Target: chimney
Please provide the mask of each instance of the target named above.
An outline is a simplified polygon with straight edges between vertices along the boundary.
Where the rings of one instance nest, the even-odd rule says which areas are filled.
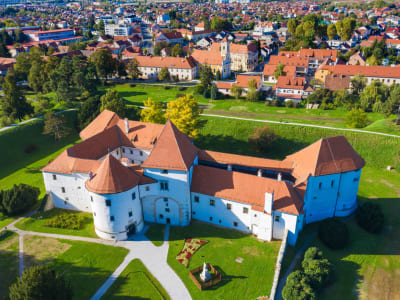
[[[257,176],[260,177],[262,177],[262,171],[260,168],[257,172]]]
[[[272,214],[272,210],[273,204],[274,193],[273,192],[271,193],[266,192],[265,194],[265,198],[264,211],[267,213]]]
[[[232,171],[232,165],[230,164],[227,165],[227,170],[230,171]]]
[[[281,172],[279,172],[277,178],[278,181],[282,181],[282,176]]]
[[[124,119],[125,127],[125,133],[128,134],[129,132],[129,122],[128,118],[126,118]]]

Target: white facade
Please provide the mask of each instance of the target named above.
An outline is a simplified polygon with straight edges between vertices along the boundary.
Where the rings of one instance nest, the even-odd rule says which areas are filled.
[[[105,27],[105,33],[106,35],[117,36],[129,36],[131,32],[132,27],[128,25],[124,24],[106,24]]]

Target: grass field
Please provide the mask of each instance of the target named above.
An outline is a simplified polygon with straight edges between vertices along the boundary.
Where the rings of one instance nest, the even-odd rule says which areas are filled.
[[[71,211],[60,209],[55,208],[51,210],[44,212],[38,212],[29,218],[25,218],[21,220],[15,224],[16,227],[23,230],[50,233],[81,236],[89,237],[98,238],[95,232],[94,227],[93,217],[91,213]],[[56,228],[45,226],[45,223],[52,217],[61,214],[75,214],[84,217],[84,223],[81,229],[79,230]]]
[[[164,300],[171,299],[167,293],[157,280],[156,280],[139,259],[136,259],[131,262],[102,298],[103,299],[139,299]]]
[[[213,226],[208,224],[193,222],[190,226],[184,227],[171,227],[170,231],[169,242],[170,246],[168,254],[168,263],[180,277],[185,284],[194,299],[254,299],[260,296],[269,294],[272,284],[276,259],[280,245],[280,241],[263,243],[250,235],[236,231]],[[200,291],[189,276],[189,270],[202,265],[205,262],[210,263],[222,273],[222,282],[208,290]],[[184,239],[188,237],[196,238],[209,241],[208,243],[202,246],[191,258],[189,265],[187,269],[175,259],[184,246]],[[234,260],[238,257],[243,259],[242,263],[239,263]]]
[[[74,292],[73,299],[89,299],[106,280],[123,260],[128,252],[125,248],[109,246],[99,244],[65,240],[33,236],[24,236],[25,263],[29,266],[40,264],[45,264],[50,266],[63,275],[71,284]]]
[[[0,295],[0,299],[6,299],[8,295],[8,288],[18,275],[19,269],[18,265],[19,261],[18,255],[19,247],[19,242],[18,235],[11,231],[4,231],[0,233]]]
[[[145,234],[148,239],[156,246],[160,246],[163,244],[164,240],[164,235],[165,225],[161,224],[156,224],[152,223],[149,227]]]

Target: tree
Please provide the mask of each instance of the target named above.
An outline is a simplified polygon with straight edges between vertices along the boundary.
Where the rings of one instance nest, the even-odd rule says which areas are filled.
[[[139,64],[136,58],[134,58],[128,63],[127,68],[127,72],[128,76],[132,79],[136,79],[140,76],[142,75],[142,74],[139,69]]]
[[[126,112],[126,108],[125,104],[123,100],[115,89],[109,89],[106,94],[101,97],[101,106],[100,111],[107,110],[105,109],[115,112],[118,116],[123,117],[125,117]]]
[[[287,24],[287,28],[289,32],[293,36],[295,35],[297,26],[298,26],[298,22],[295,18],[291,18],[291,20],[290,18]]]
[[[331,279],[333,268],[331,263],[325,258],[319,252],[314,250],[315,247],[311,247],[306,251],[304,259],[302,263],[302,267],[305,275],[310,279],[311,286],[316,290],[318,290],[327,285]],[[312,255],[306,253],[311,250],[313,255],[316,251],[319,255],[312,258]]]
[[[220,31],[224,30],[228,31],[231,30],[231,24],[228,20],[218,17],[213,17],[211,23],[211,29],[216,31]]]
[[[6,75],[2,86],[4,95],[1,99],[2,109],[2,114],[13,119],[17,118],[21,121],[24,116],[28,115],[33,113],[33,107],[27,102],[25,97],[20,86],[17,85],[14,70],[9,70]]]
[[[73,98],[70,87],[66,81],[61,79],[58,83],[57,86],[55,99],[57,102],[61,102],[70,103],[73,99]]]
[[[318,227],[318,236],[321,241],[328,247],[332,249],[341,249],[345,247],[348,243],[349,239],[349,233],[347,227],[345,223],[335,219],[327,219],[321,222]]]
[[[363,75],[357,74],[352,78],[351,79],[351,88],[352,94],[356,95],[360,95],[362,93],[366,86],[367,81],[365,77]]]
[[[66,136],[70,133],[69,129],[66,125],[65,117],[61,114],[57,114],[53,112],[55,111],[48,111],[44,116],[44,129],[43,134],[48,135],[53,135],[56,141]]]
[[[285,65],[283,63],[279,63],[276,67],[274,71],[274,75],[275,79],[278,79],[279,76],[285,76],[286,74],[286,72],[284,72]]]
[[[217,81],[222,79],[222,76],[220,70],[217,70],[216,75],[216,79]]]
[[[74,71],[72,62],[68,56],[64,56],[61,60],[61,61],[57,69],[57,71],[61,80],[65,81],[68,85],[72,84],[72,76]]]
[[[152,99],[153,98],[148,98],[148,100],[144,102],[145,109],[144,107],[141,112],[141,121],[144,122],[163,124],[165,123],[164,111],[163,108],[164,108],[161,102],[157,102]]]
[[[354,108],[346,115],[345,119],[345,123],[347,127],[352,128],[361,128],[365,127],[368,123],[369,122],[367,114],[361,109],[358,109]]]
[[[1,42],[0,43],[0,57],[11,57],[11,56],[5,44]]]
[[[256,150],[260,152],[266,152],[272,143],[280,137],[276,135],[273,130],[268,127],[268,125],[263,126],[265,127],[259,127],[255,128],[253,133],[248,139],[249,143],[255,146]]]
[[[231,94],[236,98],[234,99],[239,99],[243,92],[243,88],[235,85],[233,85],[231,89]]]
[[[255,101],[259,100],[259,95],[260,97],[257,87],[257,83],[255,79],[250,79],[252,80],[248,81],[248,88],[246,98],[246,100],[254,102]]]
[[[10,300],[21,300],[25,299],[40,300],[71,300],[73,293],[71,285],[67,282],[63,276],[46,266],[35,266],[23,271],[22,277],[18,278],[17,282],[11,285],[9,295]]]
[[[100,112],[100,105],[101,103],[99,98],[97,97],[90,97],[85,101],[84,101],[79,110],[78,114],[78,118],[79,128],[82,129],[86,127]]]
[[[31,87],[36,93],[42,90],[45,79],[44,76],[43,68],[43,64],[36,60],[32,62],[32,65],[30,69],[28,77],[29,87]]]
[[[201,66],[200,69],[200,79],[202,86],[203,84],[204,89],[208,90],[211,86],[214,78],[214,76],[210,67],[208,66]]]
[[[374,66],[378,65],[378,61],[376,57],[373,55],[369,57],[368,57],[366,61],[370,66]]]
[[[91,62],[95,65],[98,78],[106,78],[114,73],[116,69],[116,63],[114,59],[110,50],[106,49],[101,49],[92,54],[90,58]]]
[[[179,45],[181,44],[178,44],[174,45],[174,46],[171,51],[171,56],[176,57],[182,57],[183,55],[183,51],[181,46]]]
[[[14,69],[18,77],[22,80],[26,80],[28,76],[32,63],[31,56],[29,52],[23,52],[19,54],[16,59],[16,64],[14,65]]]
[[[286,284],[282,291],[282,296],[284,300],[312,300],[316,299],[316,296],[309,279],[303,272],[299,271],[294,271],[289,275],[287,279]]]
[[[198,108],[197,100],[190,95],[185,95],[187,96],[180,97],[175,100],[168,103],[165,115],[165,119],[170,119],[177,127],[180,130],[184,133],[192,137],[197,136],[199,129],[201,125],[200,118],[201,109]]]
[[[27,210],[37,203],[38,197],[41,191],[37,187],[33,187],[25,184],[21,184],[15,185],[9,190],[4,190],[0,191],[0,212],[1,212],[9,216],[19,214]]]
[[[169,71],[167,67],[162,67],[158,75],[158,79],[161,81],[169,81],[170,79],[170,75]]]
[[[330,40],[333,40],[337,34],[336,26],[334,24],[330,24],[327,29],[327,34]]]
[[[390,92],[390,96],[389,97],[385,103],[384,111],[386,116],[388,117],[392,114],[398,112],[398,110],[400,106],[400,85],[396,84],[392,89]]]
[[[370,202],[365,202],[359,206],[356,212],[356,220],[359,225],[360,226],[367,231],[371,233],[379,233],[383,230],[384,220],[384,216],[380,206],[377,204]]]
[[[216,100],[218,97],[218,90],[216,85],[214,84],[212,84],[211,89],[210,96],[212,100]]]
[[[379,107],[386,101],[389,93],[389,88],[380,81],[374,80],[367,86],[360,96],[360,103],[362,108],[366,111],[382,112],[383,107]]]
[[[350,18],[346,18],[342,21],[335,22],[337,34],[341,37],[342,41],[347,41],[351,38],[351,34],[352,35],[356,25],[356,23],[355,19]]]

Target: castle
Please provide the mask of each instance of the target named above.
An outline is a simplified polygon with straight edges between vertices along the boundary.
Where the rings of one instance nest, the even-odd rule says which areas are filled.
[[[347,216],[357,208],[356,198],[362,167],[366,164],[343,136],[322,139],[280,161],[197,149],[191,138],[184,134],[169,120],[165,125],[146,123],[122,119],[113,112],[105,110],[79,133],[83,141],[67,149],[42,169],[46,190],[51,196],[55,207],[89,212],[93,214],[95,230],[98,236],[105,239],[127,239],[129,235],[142,230],[145,222],[151,222],[183,226],[189,225],[192,219],[251,233],[263,240],[282,239],[286,230],[288,231],[288,242],[294,246],[299,233],[305,224],[336,216]]]

